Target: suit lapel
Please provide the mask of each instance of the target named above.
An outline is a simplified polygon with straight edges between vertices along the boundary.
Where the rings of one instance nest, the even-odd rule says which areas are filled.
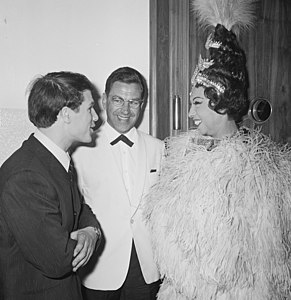
[[[34,152],[35,154],[43,164],[44,168],[48,173],[48,178],[50,178],[54,184],[56,189],[59,194],[60,204],[60,209],[64,212],[68,213],[62,215],[62,223],[69,227],[72,229],[75,227],[78,220],[78,216],[81,208],[80,197],[79,193],[73,197],[72,192],[70,185],[70,177],[69,175],[62,165],[52,153],[32,135],[31,135],[27,141],[27,146],[30,150]],[[66,209],[63,208],[66,207]]]
[[[131,202],[134,208],[138,207],[141,200],[144,188],[145,182],[146,182],[147,156],[146,147],[144,139],[141,134],[137,131],[138,136],[137,151],[138,154],[136,168],[134,177],[136,181],[133,190],[131,200]]]

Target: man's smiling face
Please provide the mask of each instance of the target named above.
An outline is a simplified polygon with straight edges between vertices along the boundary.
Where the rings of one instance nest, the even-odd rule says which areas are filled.
[[[134,100],[141,101],[142,91],[139,85],[135,83],[125,83],[118,81],[114,82],[108,95],[104,94],[102,101],[103,107],[106,111],[107,115],[107,121],[114,129],[120,133],[125,133],[134,127],[140,114],[141,108],[141,104],[136,108],[130,107],[129,100]],[[120,107],[117,107],[114,103],[114,99],[120,99],[124,100],[124,104]]]

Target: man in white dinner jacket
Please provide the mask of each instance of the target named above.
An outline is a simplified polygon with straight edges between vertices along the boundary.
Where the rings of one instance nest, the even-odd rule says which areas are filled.
[[[103,247],[97,252],[96,257],[92,258],[83,275],[83,295],[86,300],[100,300],[104,299],[117,300],[123,299],[130,300],[151,300],[156,298],[160,283],[158,270],[154,261],[149,233],[142,216],[142,203],[150,188],[157,180],[164,149],[163,142],[135,128],[147,97],[147,87],[145,79],[138,71],[129,67],[123,67],[114,71],[107,79],[104,93],[102,97],[102,104],[107,116],[107,120],[97,133],[96,145],[78,147],[73,156],[79,179],[79,186],[85,198],[86,203],[90,205],[101,224],[104,237]]]

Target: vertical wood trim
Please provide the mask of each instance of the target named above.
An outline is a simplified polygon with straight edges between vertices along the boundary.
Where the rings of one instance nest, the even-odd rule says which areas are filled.
[[[150,22],[149,27],[150,25],[150,60],[149,58],[150,63],[149,84],[149,102],[150,106],[149,115],[149,131],[151,135],[157,137],[157,123],[158,118],[157,105],[156,106],[157,100],[157,59],[156,61],[157,53],[157,38],[158,40],[157,31],[157,0],[150,0],[149,10],[150,18],[149,17]]]
[[[183,85],[184,87],[181,92],[182,97],[183,101],[182,109],[183,115],[182,113],[183,122],[182,131],[188,131],[188,123],[189,125],[188,119],[189,105],[190,83],[190,61],[189,63],[190,57],[189,53],[190,31],[189,27],[190,21],[189,23],[190,13],[190,0],[185,0],[181,3],[183,4],[182,10],[182,14],[180,14],[180,19],[181,17],[183,21],[182,36],[182,56],[181,63],[182,77],[182,81],[180,84],[181,88]]]
[[[150,0],[150,79],[150,133],[154,136],[163,139],[169,135],[170,125],[169,117],[170,117],[168,101],[169,97],[169,79],[170,75],[169,70],[169,0]]]
[[[177,95],[181,98],[182,116],[182,126],[181,131],[188,131],[188,120],[189,86],[189,11],[189,0],[179,0],[181,1],[171,0],[170,3],[170,17],[169,21],[170,25],[170,57],[169,61],[170,67],[170,114],[171,134],[172,132],[173,117],[172,108],[172,102],[175,95]]]

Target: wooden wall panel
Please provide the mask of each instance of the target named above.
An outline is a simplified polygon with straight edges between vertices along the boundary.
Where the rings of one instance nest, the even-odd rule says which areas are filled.
[[[247,46],[246,50],[248,61],[248,67],[250,79],[250,88],[249,92],[250,98],[261,97],[269,99],[273,108],[273,112],[271,118],[261,126],[263,132],[269,135],[276,141],[285,143],[291,141],[291,59],[291,2],[288,0],[265,0],[260,2],[258,9],[258,18],[255,28],[245,37],[243,41]]]
[[[187,120],[188,116],[189,87],[190,87],[189,80],[189,9],[189,0],[169,0],[170,4],[170,59],[169,63],[170,67],[170,109],[172,107],[174,95],[179,96],[181,103],[182,110],[181,117],[181,131],[188,131],[188,124]],[[171,128],[172,130],[173,117],[173,110],[170,110]],[[171,131],[170,134],[175,132]]]
[[[291,0],[261,0],[258,5],[256,22],[254,28],[240,35],[239,39],[242,47],[245,51],[247,56],[250,85],[249,92],[249,98],[262,97],[267,99],[272,103],[273,113],[271,117],[266,123],[259,125],[264,133],[271,136],[275,141],[286,143],[291,141],[291,37]],[[208,32],[202,32],[198,30],[196,19],[190,11],[190,0],[149,0],[153,3],[159,3],[159,7],[155,6],[156,10],[163,9],[163,17],[156,21],[163,29],[158,31],[155,40],[151,39],[151,48],[158,46],[162,51],[160,56],[156,53],[155,65],[151,67],[156,73],[155,83],[149,87],[155,89],[158,85],[162,85],[157,93],[159,101],[163,101],[164,105],[156,104],[157,109],[155,113],[158,121],[154,122],[158,127],[156,136],[163,138],[169,135],[171,128],[171,103],[170,98],[176,93],[183,95],[183,120],[182,131],[192,127],[191,120],[188,126],[188,109],[190,80],[200,54],[205,52],[204,45]],[[161,43],[159,39],[166,39],[166,43]],[[258,126],[250,122],[249,126]],[[165,73],[170,72],[169,78]],[[164,21],[169,23],[161,25]]]
[[[190,23],[189,21],[190,26],[189,30],[190,34],[189,55],[190,56],[189,61],[190,64],[189,69],[189,82],[190,82],[194,71],[198,61],[200,53],[202,57],[205,57],[206,53],[205,47],[205,43],[207,39],[208,34],[210,33],[209,30],[200,30],[199,26],[198,26],[196,18],[192,11],[190,9]],[[190,129],[196,128],[192,119],[188,119],[189,126],[189,130]],[[188,105],[188,112],[190,107]]]
[[[169,134],[170,119],[169,94],[170,77],[169,64],[169,0],[150,0],[150,80],[149,91],[150,113],[150,132],[154,137],[164,138]]]

